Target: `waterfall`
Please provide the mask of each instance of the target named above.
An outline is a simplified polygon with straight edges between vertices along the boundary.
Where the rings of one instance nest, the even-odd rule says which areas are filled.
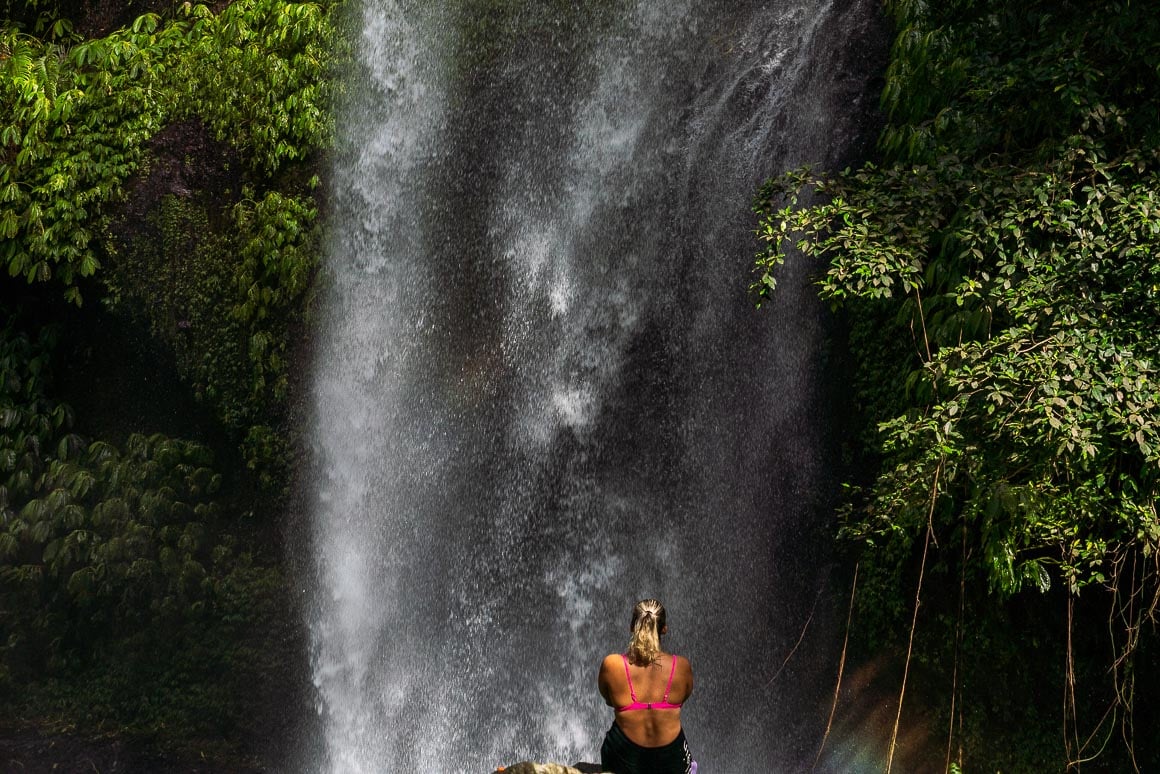
[[[670,611],[667,648],[691,658],[698,686],[681,716],[695,754],[707,771],[780,770],[813,758],[832,688],[836,630],[826,588],[828,506],[832,498],[821,313],[801,261],[787,265],[775,301],[758,312],[747,292],[755,246],[750,201],[764,177],[805,162],[832,167],[847,158],[874,100],[861,58],[877,24],[871,0],[642,0],[582,3],[505,0],[363,0],[330,184],[329,222],[312,387],[312,542],[316,571],[309,616],[320,734],[309,771],[484,771],[519,760],[595,760],[612,714],[598,696],[594,675],[603,655],[625,648],[632,603],[656,595]],[[807,636],[782,670],[804,627]]]

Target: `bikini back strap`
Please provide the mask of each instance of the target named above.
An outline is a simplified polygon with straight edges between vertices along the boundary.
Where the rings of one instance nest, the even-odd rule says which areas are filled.
[[[631,681],[631,677],[629,671],[629,663],[626,655],[622,653],[622,659],[624,666],[628,685],[633,703],[637,702],[637,698]],[[666,700],[667,698],[667,692],[666,694]]]
[[[663,698],[663,702],[668,704],[670,690],[674,675],[675,675],[675,668],[677,661],[677,657],[674,653],[672,656],[670,674]]]

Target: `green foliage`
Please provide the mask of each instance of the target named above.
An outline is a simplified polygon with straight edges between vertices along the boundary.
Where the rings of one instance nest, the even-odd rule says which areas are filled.
[[[1066,140],[1100,105],[1121,107],[1130,121],[1121,131],[1144,141],[1141,147],[1156,145],[1157,127],[1153,116],[1141,108],[1152,98],[1152,86],[1160,61],[1160,20],[1140,4],[1123,0],[1096,5],[1077,1],[990,2],[953,2],[934,5],[911,2],[891,2],[889,6],[898,28],[881,102],[891,119],[882,137],[882,146],[892,160],[931,163],[948,150],[963,156],[983,158],[989,154],[1039,154]]]
[[[184,39],[180,25],[160,26],[156,16],[146,15],[130,30],[120,30],[104,39],[74,45],[45,42],[8,28],[0,30],[0,108],[10,119],[0,136],[0,257],[11,275],[31,282],[55,280],[64,285],[66,297],[80,304],[77,278],[90,276],[101,266],[95,242],[101,231],[100,209],[119,196],[121,187],[140,162],[144,142],[161,127],[176,95],[164,88],[167,66]]]
[[[74,680],[118,689],[92,698],[88,711],[143,729],[180,718],[191,733],[215,733],[232,703],[225,687],[192,670],[237,659],[248,628],[267,615],[276,593],[276,573],[257,566],[224,529],[221,501],[222,475],[213,470],[210,452],[195,443],[160,436],[131,435],[122,448],[71,433],[72,412],[45,396],[54,331],[45,327],[36,343],[8,325],[0,334],[0,576],[0,693],[29,688]],[[174,677],[184,671],[184,687],[142,703],[142,692],[154,689],[136,670]],[[107,660],[115,656],[122,666],[114,669]],[[204,690],[214,695],[209,699],[195,695]]]
[[[291,337],[302,317],[303,302],[317,262],[316,211],[309,200],[270,192],[257,201],[248,197],[232,207],[230,230],[211,228],[212,218],[222,216],[216,205],[204,200],[164,196],[130,243],[122,247],[107,276],[111,308],[145,318],[154,337],[173,349],[180,374],[193,388],[197,397],[212,406],[223,425],[238,434],[246,461],[265,489],[285,482],[289,451],[283,435],[275,428],[287,400]]]
[[[327,9],[325,4],[279,0],[236,0],[216,16],[200,5],[190,11],[194,20],[176,88],[189,87],[182,95],[182,116],[201,116],[221,140],[235,145],[256,169],[272,174],[285,163],[305,160],[313,150],[329,146],[333,127],[329,107],[331,85],[327,79],[330,64],[330,48],[334,43]]]
[[[100,266],[99,236],[107,229],[110,205],[123,197],[123,184],[142,164],[147,142],[167,123],[184,118],[199,117],[223,140],[237,148],[254,168],[273,174],[286,162],[299,161],[331,141],[327,48],[332,32],[327,11],[322,5],[271,0],[238,0],[216,16],[204,6],[185,4],[182,18],[164,20],[152,13],[140,17],[127,29],[119,30],[102,39],[81,41],[71,34],[54,43],[20,33],[15,26],[0,27],[0,107],[13,118],[0,137],[0,256],[11,276],[22,276],[27,282],[59,281],[70,301],[82,302],[77,278],[92,276]]]
[[[904,368],[916,408],[883,423],[880,430],[889,461],[873,494],[872,519],[855,519],[849,531],[863,537],[895,531],[921,535],[930,509],[929,485],[940,468],[944,492],[955,494],[953,514],[979,533],[993,586],[1007,593],[1048,582],[1045,564],[1060,564],[1073,588],[1104,580],[1120,549],[1131,545],[1151,556],[1160,537],[1155,508],[1160,457],[1160,401],[1155,374],[1160,358],[1160,265],[1153,257],[1160,246],[1160,171],[1155,157],[1128,156],[1105,162],[1088,142],[1038,172],[963,164],[947,158],[936,168],[867,168],[829,180],[812,179],[827,202],[798,210],[794,197],[763,224],[772,248],[762,260],[770,267],[786,251],[785,234],[807,233],[797,247],[830,262],[820,290],[831,300],[900,298],[896,308],[915,330],[912,355]],[[781,179],[775,190],[796,189],[804,180],[798,173]]]
[[[46,380],[53,328],[33,341],[12,323],[0,333],[0,699],[7,713],[59,714],[76,723],[159,731],[169,738],[205,735],[221,739],[246,723],[247,690],[281,668],[291,645],[277,572],[251,559],[250,514],[276,506],[289,474],[290,446],[285,425],[292,343],[318,259],[315,158],[331,141],[332,62],[345,51],[334,36],[331,3],[240,0],[224,6],[176,5],[166,15],[147,14],[102,38],[85,40],[49,1],[36,0],[0,24],[0,108],[8,118],[0,128],[0,259],[15,283],[52,283],[74,304],[94,297],[115,314],[137,321],[173,353],[178,373],[225,429],[227,459],[235,443],[248,470],[224,484],[205,447],[180,439],[134,433],[117,445],[75,434],[70,408],[51,398]],[[176,166],[185,177],[165,177]]]
[[[287,396],[288,349],[292,325],[298,320],[316,260],[315,206],[305,186],[284,184],[282,191],[206,192],[187,201],[164,195],[141,225],[123,225],[116,207],[132,174],[148,168],[150,142],[164,126],[179,120],[197,120],[237,151],[262,184],[329,144],[331,135],[329,68],[333,33],[326,5],[275,0],[238,0],[216,15],[204,6],[187,4],[171,20],[148,14],[104,39],[45,42],[7,27],[0,42],[0,105],[11,109],[15,121],[0,134],[0,256],[11,274],[30,282],[59,281],[70,301],[81,303],[80,280],[104,267],[105,303],[117,310],[141,309],[155,335],[173,347],[182,375],[244,444],[248,464],[268,488],[286,479],[287,441],[274,437]],[[133,239],[127,246],[107,237],[112,230],[153,233],[157,240]]]
[[[1132,758],[1133,660],[1144,623],[1154,617],[1160,578],[1160,386],[1160,153],[1160,101],[1153,85],[1160,66],[1160,21],[1139,3],[1108,3],[1094,16],[1086,4],[988,2],[890,5],[900,27],[882,100],[891,118],[881,140],[886,163],[827,176],[799,169],[767,184],[757,202],[762,249],[753,290],[760,300],[774,293],[778,268],[794,247],[825,265],[819,292],[852,320],[860,402],[877,430],[864,459],[875,460],[875,475],[847,491],[841,534],[867,549],[868,589],[862,610],[881,635],[908,624],[925,537],[932,537],[932,574],[990,590],[999,602],[1027,590],[1105,595],[1111,625],[1106,644],[1116,653],[1096,738],[1117,730]],[[940,627],[919,649],[920,661],[946,650],[963,631],[962,599],[927,590],[923,597]],[[1065,744],[1068,761],[1090,753],[1080,742],[1092,731],[1075,727],[1073,687]],[[886,348],[866,333],[877,329],[897,338]],[[966,644],[997,654],[1003,645],[993,640]],[[981,610],[989,603],[964,590]]]
[[[201,605],[212,547],[206,540],[207,525],[217,520],[217,506],[212,497],[221,486],[221,476],[210,469],[207,451],[193,444],[161,437],[130,436],[124,451],[104,442],[91,442],[70,432],[70,411],[44,398],[40,382],[46,352],[31,353],[32,343],[6,329],[3,344],[4,409],[0,421],[4,428],[0,458],[3,464],[3,531],[0,535],[2,598],[10,635],[0,651],[7,662],[17,657],[52,660],[62,658],[68,642],[87,633],[69,631],[73,626],[98,627],[113,620],[135,623],[140,616],[151,617]],[[95,610],[90,617],[73,614],[90,607]]]
[[[192,386],[197,397],[217,406],[224,422],[230,426],[244,425],[248,391],[244,330],[230,315],[234,293],[233,272],[236,260],[230,239],[211,227],[209,214],[201,202],[165,195],[137,229],[133,241],[119,249],[106,277],[107,303],[114,310],[146,317],[152,335],[173,349],[179,373]]]
[[[317,235],[314,226],[318,214],[312,202],[269,191],[260,201],[255,201],[247,191],[247,197],[233,209],[240,242],[238,253],[242,263],[235,270],[236,293],[232,313],[239,322],[250,325],[248,354],[252,372],[252,398],[259,400],[270,397],[278,403],[284,402],[287,395],[286,367],[289,343],[286,329],[308,287],[316,265]]]

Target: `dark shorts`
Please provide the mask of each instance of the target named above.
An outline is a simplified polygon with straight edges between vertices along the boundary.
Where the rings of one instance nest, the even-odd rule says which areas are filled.
[[[630,740],[614,722],[606,735],[601,750],[601,765],[604,770],[616,774],[689,774],[693,762],[683,730],[679,734],[674,741],[662,747],[653,748],[640,746]]]

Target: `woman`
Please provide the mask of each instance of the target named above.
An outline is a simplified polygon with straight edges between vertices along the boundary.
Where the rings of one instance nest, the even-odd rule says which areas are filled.
[[[607,655],[601,666],[598,683],[601,695],[615,711],[614,723],[607,733],[601,749],[601,765],[605,771],[617,774],[695,774],[696,765],[692,760],[680,721],[680,708],[692,692],[693,676],[689,660],[661,651],[660,636],[667,634],[666,615],[663,607],[655,598],[637,602],[633,610],[630,640],[627,653]]]

